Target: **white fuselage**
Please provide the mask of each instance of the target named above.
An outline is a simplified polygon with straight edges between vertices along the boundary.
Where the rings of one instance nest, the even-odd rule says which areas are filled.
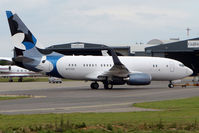
[[[119,57],[120,61],[124,64],[131,73],[146,73],[151,75],[153,81],[154,80],[165,80],[167,81],[172,80],[179,79],[183,78],[192,74],[192,70],[182,64],[181,62],[171,59],[155,57],[131,57],[121,56],[123,57]],[[56,66],[58,71],[62,77],[70,79],[87,80],[98,80],[98,75],[102,75],[108,71],[113,65],[113,60],[111,56],[63,56],[57,61]],[[53,69],[53,65],[49,62],[47,60],[47,62],[39,64],[39,68],[44,68],[46,69],[42,69],[47,72],[52,70]]]
[[[24,77],[33,76],[37,76],[41,75],[41,74],[33,72],[34,71],[30,71],[26,69],[16,66],[12,66],[6,65],[4,66],[0,65],[0,77]]]

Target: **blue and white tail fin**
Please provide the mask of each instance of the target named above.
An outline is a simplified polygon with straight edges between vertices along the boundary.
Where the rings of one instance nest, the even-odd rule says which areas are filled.
[[[8,20],[9,25],[12,38],[13,42],[15,46],[14,52],[15,50],[15,55],[14,55],[15,57],[19,56],[23,56],[23,51],[28,50],[29,50],[35,47],[37,43],[37,39],[34,36],[22,21],[18,16],[17,14],[14,14],[10,11],[6,11],[6,13]]]
[[[15,63],[17,65],[30,70],[37,71],[41,71],[43,70],[39,67],[43,59],[50,61],[53,66],[57,65],[54,63],[53,65],[53,62],[56,62],[55,59],[58,59],[64,55],[54,52],[50,52],[50,53],[44,50],[40,49],[40,47],[38,47],[37,40],[31,32],[18,16],[17,14],[14,14],[10,11],[6,11],[6,13],[10,29],[11,35],[14,45],[14,56],[13,60]],[[57,67],[52,67],[54,68],[53,70]],[[44,62],[43,65],[45,64]]]
[[[22,21],[18,16],[17,14],[14,14],[10,11],[6,11],[6,13],[10,29],[11,35],[12,40],[14,44],[14,57],[13,59],[16,64],[17,65],[22,67],[31,69],[37,71],[34,67],[35,66],[39,63],[43,55],[38,49],[36,46],[37,44],[37,40],[34,36]]]

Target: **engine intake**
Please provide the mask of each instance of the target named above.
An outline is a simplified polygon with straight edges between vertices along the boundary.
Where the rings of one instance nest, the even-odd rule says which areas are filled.
[[[130,85],[149,85],[151,82],[151,75],[144,73],[133,73],[135,74],[130,74],[129,77],[128,81],[127,79],[127,84]]]

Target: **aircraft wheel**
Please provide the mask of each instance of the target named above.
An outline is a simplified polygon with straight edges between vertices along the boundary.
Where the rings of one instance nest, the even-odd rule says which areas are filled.
[[[92,83],[91,83],[90,87],[92,88],[90,89],[98,89],[99,88],[99,84],[96,82]]]
[[[113,84],[107,83],[105,84],[104,85],[104,89],[105,89],[109,90],[113,88]]]
[[[169,84],[168,87],[170,88],[174,88],[174,85],[173,84]]]
[[[13,82],[13,80],[11,79],[9,79],[9,82]]]

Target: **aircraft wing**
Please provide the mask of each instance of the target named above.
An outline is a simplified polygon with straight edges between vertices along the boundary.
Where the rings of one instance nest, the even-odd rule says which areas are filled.
[[[98,75],[98,79],[106,77],[124,77],[122,78],[129,77],[127,76],[131,73],[130,72],[126,67],[124,64],[122,64],[115,52],[115,50],[114,52],[111,48],[110,52],[111,50],[111,54],[113,59],[114,64],[112,68],[110,69],[108,69],[110,70],[102,73],[103,74]]]
[[[124,77],[125,78],[126,76],[127,78],[130,73],[127,68],[123,65],[115,65],[110,69],[109,70],[109,71],[102,73],[102,75],[97,76],[100,77],[104,77],[102,76],[109,77]]]

